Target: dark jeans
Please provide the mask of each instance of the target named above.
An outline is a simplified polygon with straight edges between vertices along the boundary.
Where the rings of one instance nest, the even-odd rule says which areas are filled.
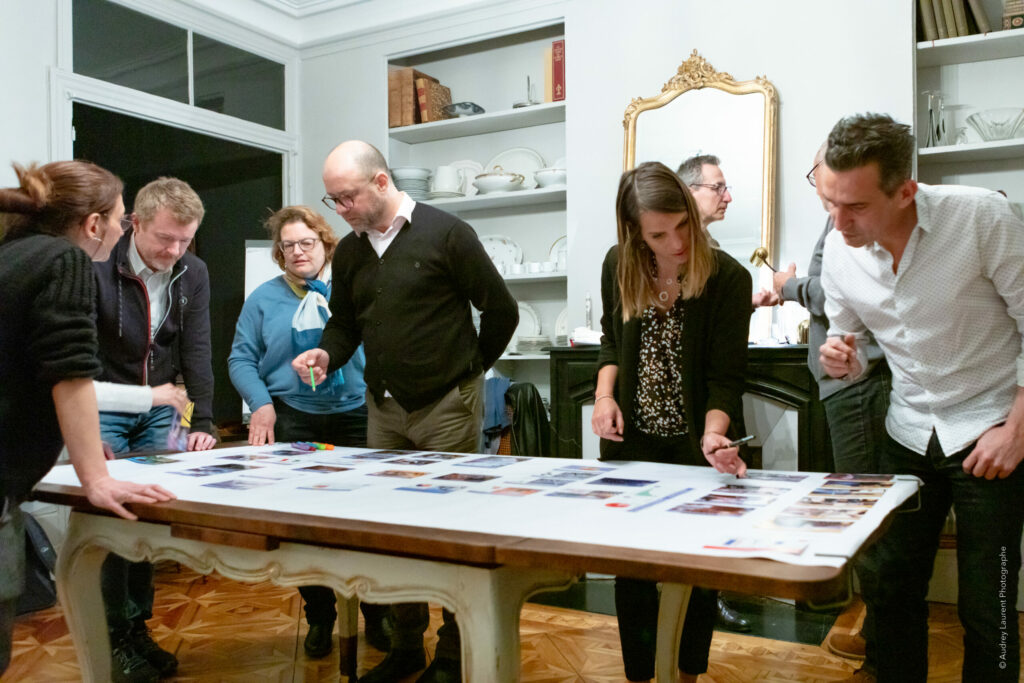
[[[883,683],[923,683],[927,679],[928,609],[925,599],[942,529],[952,504],[957,519],[958,614],[965,631],[962,681],[1017,683],[1020,670],[1019,637],[1015,607],[1017,598],[1017,578],[1021,565],[1020,547],[1024,516],[1024,467],[1020,466],[1006,479],[982,480],[962,471],[962,463],[974,445],[946,458],[934,432],[925,455],[918,454],[889,439],[882,463],[885,472],[917,475],[923,482],[919,497],[905,502],[893,519],[892,524],[877,544],[879,560],[879,582],[874,606],[877,641],[878,680]]]
[[[10,502],[9,518],[0,523],[0,676],[4,672],[10,662],[13,629],[19,597],[24,590],[24,573],[26,541],[23,516],[17,504]],[[0,509],[3,509],[3,499],[0,497]]]
[[[621,647],[626,677],[633,682],[654,678],[659,598],[657,584],[652,581],[622,577],[615,577],[615,599]],[[717,591],[693,587],[680,639],[678,666],[684,673],[695,675],[707,672],[709,651],[717,615]],[[686,465],[708,465],[702,454],[695,453],[688,436],[672,437],[659,437],[635,431],[623,442],[601,441],[601,460],[637,460]]]
[[[276,440],[281,442],[314,441],[340,446],[361,447],[366,446],[367,410],[365,404],[348,412],[329,414],[313,414],[300,411],[275,398],[273,402],[276,415],[274,430]],[[333,623],[336,618],[336,599],[333,589],[323,586],[300,586],[299,591],[303,599],[307,623]],[[362,603],[361,607],[366,621],[379,623],[387,608]]]
[[[116,641],[127,634],[133,623],[139,623],[151,618],[154,593],[153,576],[153,565],[146,561],[132,562],[110,552],[101,567],[101,588],[112,645],[116,645]],[[115,455],[145,451],[167,449],[167,435],[173,422],[174,410],[171,406],[158,406],[145,413],[136,414],[109,412],[100,412],[101,439],[109,445]]]
[[[881,471],[880,460],[889,438],[885,426],[885,421],[891,388],[891,372],[883,359],[865,380],[843,389],[822,400],[828,424],[832,445],[835,471],[845,473],[877,473]],[[878,572],[875,545],[865,548],[859,553],[853,565],[860,583],[860,590],[866,606],[861,633],[866,643],[866,656],[863,668],[869,672],[877,671],[874,613],[870,606],[873,601],[873,592],[877,590]]]

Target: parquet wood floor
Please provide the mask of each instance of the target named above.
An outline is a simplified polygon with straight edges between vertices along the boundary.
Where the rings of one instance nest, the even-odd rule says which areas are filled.
[[[337,653],[318,661],[306,660],[301,648],[306,629],[298,591],[269,584],[239,584],[216,575],[204,576],[166,562],[158,568],[156,607],[151,626],[158,643],[177,654],[182,665],[174,682],[290,683],[339,681]],[[530,683],[607,683],[623,681],[615,617],[527,603],[521,617],[522,681]],[[848,661],[833,656],[820,647],[716,631],[712,647],[709,672],[700,678],[701,683],[794,682],[813,683],[842,680],[854,670]],[[15,627],[12,664],[1,680],[5,683],[56,683],[81,681],[77,661],[59,606],[20,618]],[[931,681],[944,683],[958,681],[963,638],[953,606],[933,604],[930,625]],[[359,647],[360,674],[378,663],[384,656],[361,641]],[[440,612],[434,608],[427,638],[428,651],[434,647],[433,633],[440,624]],[[834,628],[848,630],[855,627],[856,613],[838,618]]]

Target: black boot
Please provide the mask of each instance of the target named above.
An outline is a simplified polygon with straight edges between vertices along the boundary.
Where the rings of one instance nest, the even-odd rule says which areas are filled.
[[[435,657],[431,664],[417,680],[416,683],[461,683],[462,679],[461,674],[461,663],[458,659],[440,658]]]
[[[426,661],[425,652],[422,648],[406,650],[396,649],[391,650],[380,664],[359,678],[359,683],[394,683],[400,679],[424,668]]]
[[[751,631],[751,626],[748,620],[743,617],[726,603],[721,597],[718,597],[717,604],[717,614],[716,625],[720,628],[735,632],[745,633]]]
[[[130,640],[126,636],[116,639],[112,638],[111,657],[111,682],[116,683],[157,683],[160,677],[159,673],[140,653],[136,652]]]
[[[307,658],[314,659],[319,659],[325,657],[331,652],[333,645],[333,636],[334,620],[327,622],[318,622],[310,623],[308,632],[304,642],[304,650]]]

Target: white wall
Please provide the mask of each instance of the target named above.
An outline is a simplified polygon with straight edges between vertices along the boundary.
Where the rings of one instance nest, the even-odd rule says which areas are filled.
[[[13,160],[21,163],[49,161],[48,98],[48,67],[57,62],[56,0],[4,0],[0,5],[0,62],[4,93],[0,109],[0,185],[8,187],[16,183],[16,179],[10,165]]]
[[[569,288],[570,327],[582,324],[585,293],[598,300],[600,265],[605,251],[614,241],[614,198],[622,163],[623,113],[630,99],[655,95],[695,47],[715,68],[743,81],[764,74],[775,86],[779,95],[779,162],[777,172],[777,263],[796,262],[802,274],[825,221],[821,206],[804,178],[815,152],[834,123],[844,114],[882,110],[909,124],[913,117],[912,3],[883,0],[789,0],[780,3],[757,0],[640,0],[631,4],[635,11],[626,13],[620,0],[573,0],[566,18],[567,153],[572,169],[569,178],[571,199],[568,211],[571,278]]]

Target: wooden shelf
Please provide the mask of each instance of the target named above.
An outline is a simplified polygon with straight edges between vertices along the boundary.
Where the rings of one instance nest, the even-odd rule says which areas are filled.
[[[509,192],[495,192],[468,197],[432,200],[424,200],[425,202],[451,212],[517,207],[536,204],[555,203],[564,203],[566,199],[566,187],[524,190]]]
[[[1011,139],[989,142],[922,148],[918,150],[918,164],[942,163],[958,161],[982,161],[1021,158],[1024,154],[1024,138],[1015,138]]]
[[[917,67],[921,68],[1008,58],[1024,55],[1024,29],[1014,29],[932,41],[917,42]]]
[[[565,102],[561,101],[477,115],[389,129],[389,136],[392,140],[413,144],[523,128],[565,121]]]

